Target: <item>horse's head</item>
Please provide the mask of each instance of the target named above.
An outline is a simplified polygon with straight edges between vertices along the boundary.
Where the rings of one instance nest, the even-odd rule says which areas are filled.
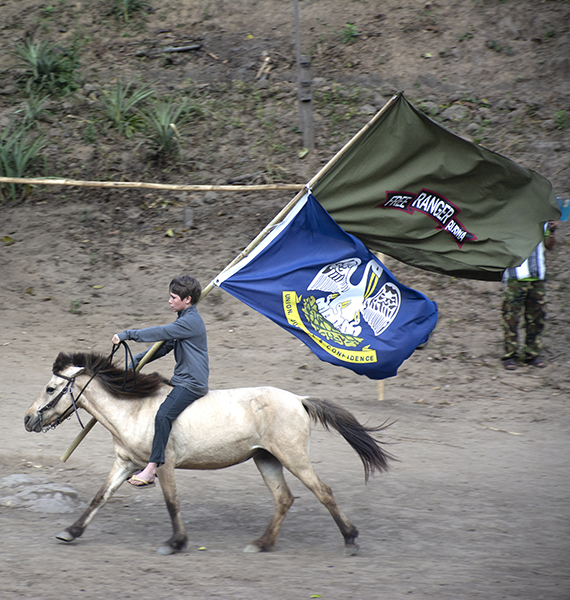
[[[78,366],[68,366],[60,372],[55,371],[50,380],[36,400],[32,404],[27,411],[24,420],[25,429],[30,432],[40,432],[44,429],[57,426],[73,413],[73,388],[76,378],[84,372],[85,368]]]
[[[158,373],[142,374],[137,375],[130,369],[126,371],[114,365],[108,357],[95,353],[77,353],[69,354],[61,352],[57,357],[52,367],[53,375],[46,387],[26,412],[24,423],[26,430],[38,432],[58,425],[70,416],[77,406],[76,401],[85,399],[83,392],[92,380],[96,377],[99,384],[99,394],[102,390],[111,397],[126,399],[143,399],[156,393],[159,389],[169,385],[168,381]],[[75,386],[75,380],[79,377],[84,378],[78,390]],[[90,402],[97,393],[90,389]]]

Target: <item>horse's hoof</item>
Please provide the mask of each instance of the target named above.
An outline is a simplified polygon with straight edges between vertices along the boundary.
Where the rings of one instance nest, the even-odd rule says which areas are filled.
[[[350,545],[346,545],[344,551],[344,555],[347,556],[355,556],[358,552],[360,547],[356,544],[352,544]]]
[[[157,550],[157,554],[164,555],[171,555],[176,553],[180,551],[178,550],[177,550],[168,545],[164,545],[166,546],[162,546]]]
[[[75,537],[68,531],[67,530],[63,530],[63,531],[56,535],[56,539],[66,542],[70,542],[74,541]]]
[[[258,553],[263,552],[261,548],[255,544],[249,544],[244,548],[243,552],[246,553]]]

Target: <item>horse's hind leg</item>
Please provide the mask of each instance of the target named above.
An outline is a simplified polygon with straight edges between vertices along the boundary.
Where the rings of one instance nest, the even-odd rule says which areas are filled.
[[[340,509],[333,495],[332,490],[329,486],[323,483],[316,474],[310,463],[308,455],[306,459],[300,462],[303,466],[288,464],[284,463],[288,470],[299,479],[309,490],[313,492],[320,502],[327,508],[340,530],[344,538],[345,546],[345,554],[350,555],[355,555],[358,551],[359,547],[355,541],[358,536],[358,530],[347,518]]]
[[[249,544],[244,550],[244,552],[253,552],[272,551],[281,528],[282,523],[288,511],[294,500],[293,496],[288,487],[283,475],[283,467],[280,461],[270,453],[264,450],[260,450],[253,458],[263,478],[265,483],[272,494],[275,502],[275,511],[271,521],[263,535]]]

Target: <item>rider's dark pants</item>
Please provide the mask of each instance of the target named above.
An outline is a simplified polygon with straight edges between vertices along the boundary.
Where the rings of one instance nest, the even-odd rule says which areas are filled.
[[[203,394],[197,393],[180,386],[175,386],[158,409],[155,419],[155,432],[151,454],[149,461],[160,465],[164,464],[165,458],[165,450],[171,430],[173,421],[179,416],[181,412],[197,399],[203,396]]]

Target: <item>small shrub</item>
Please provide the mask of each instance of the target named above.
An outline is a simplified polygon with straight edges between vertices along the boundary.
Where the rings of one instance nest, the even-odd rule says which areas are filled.
[[[137,90],[131,90],[132,83],[125,85],[121,82],[117,82],[114,90],[110,91],[104,91],[104,97],[102,98],[103,112],[114,128],[127,137],[131,137],[136,132],[144,128],[145,122],[142,116],[134,110],[136,106],[146,99],[153,95],[153,91],[147,85]]]
[[[19,178],[33,176],[36,172],[40,156],[40,152],[45,145],[42,135],[32,138],[26,128],[14,126],[11,122],[0,134],[0,176],[5,177]],[[29,186],[12,183],[0,183],[0,200],[12,199],[17,200],[26,194],[29,190]]]
[[[14,49],[14,54],[24,62],[20,65],[26,69],[22,77],[25,81],[25,86],[28,93],[51,92],[63,95],[75,91],[79,86],[77,79],[77,69],[79,65],[78,50],[78,43],[76,39],[69,50],[51,47],[46,41],[35,42],[29,39]]]
[[[341,39],[344,44],[350,43],[354,42],[359,35],[359,33],[355,25],[347,22],[344,27],[341,33]]]

